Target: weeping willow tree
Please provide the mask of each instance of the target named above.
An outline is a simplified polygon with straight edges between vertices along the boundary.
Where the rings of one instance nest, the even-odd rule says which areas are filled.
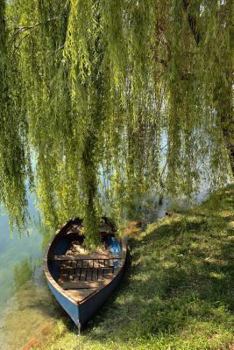
[[[7,2],[0,0],[0,60],[1,90],[0,103],[1,115],[0,162],[1,200],[8,209],[12,222],[21,223],[25,221],[25,190],[28,181],[36,189],[45,222],[55,226],[73,216],[84,216],[88,244],[96,244],[98,218],[108,210],[116,218],[122,218],[142,195],[148,193],[166,193],[190,196],[196,192],[204,176],[208,178],[213,187],[223,183],[233,168],[232,72],[231,37],[232,2],[228,0],[219,1],[197,0],[148,0],[144,1],[126,0],[72,0],[63,2],[56,0],[14,0]]]

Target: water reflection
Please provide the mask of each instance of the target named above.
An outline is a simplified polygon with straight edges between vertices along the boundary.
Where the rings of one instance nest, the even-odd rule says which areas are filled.
[[[32,279],[34,271],[35,271],[35,266],[33,266],[33,262],[31,258],[25,258],[25,259],[14,267],[14,283],[15,291],[19,290],[19,288],[23,286],[26,282]]]
[[[47,325],[52,323],[55,319],[58,308],[47,289],[44,279],[42,269],[42,260],[47,243],[51,234],[47,232],[41,223],[39,214],[34,205],[35,198],[32,195],[29,199],[29,210],[31,218],[24,233],[14,232],[10,234],[7,215],[2,211],[0,213],[0,230],[1,234],[0,247],[0,350],[19,350],[36,334]]]

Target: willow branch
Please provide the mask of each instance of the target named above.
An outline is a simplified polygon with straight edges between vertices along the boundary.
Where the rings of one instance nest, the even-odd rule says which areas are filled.
[[[31,25],[27,26],[21,26],[17,28],[14,29],[16,29],[13,35],[14,37],[18,35],[19,34],[24,33],[26,31],[34,29],[38,27],[39,26],[55,21],[61,18],[62,17],[52,17],[54,18],[49,18],[48,20],[41,22]]]
[[[184,9],[187,13],[188,21],[191,31],[194,37],[195,41],[197,45],[200,43],[201,39],[201,35],[198,29],[197,20],[195,16],[190,14],[189,12],[190,0],[183,0],[183,3]]]

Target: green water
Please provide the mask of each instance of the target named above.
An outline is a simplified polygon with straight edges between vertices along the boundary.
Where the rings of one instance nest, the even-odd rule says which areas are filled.
[[[18,231],[10,234],[7,215],[2,211],[0,213],[0,232],[1,236],[0,243],[0,350],[21,350],[24,345],[33,337],[40,338],[41,332],[48,324],[53,323],[56,317],[56,313],[58,308],[48,290],[44,279],[42,266],[43,264],[43,257],[48,236],[41,224],[38,212],[35,208],[32,197],[29,200],[29,208],[31,219],[27,226],[27,230],[20,235]]]

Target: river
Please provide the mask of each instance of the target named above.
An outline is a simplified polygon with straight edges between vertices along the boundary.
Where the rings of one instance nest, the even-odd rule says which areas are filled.
[[[35,199],[32,195],[29,199],[29,210],[31,218],[27,226],[26,232],[21,234],[16,231],[10,233],[7,215],[1,209],[0,216],[0,230],[1,234],[0,247],[0,350],[21,350],[35,335],[40,337],[52,325],[58,314],[59,308],[50,294],[47,288],[43,275],[42,262],[46,244],[49,234],[46,233],[44,228],[40,223],[39,213],[35,205]]]

